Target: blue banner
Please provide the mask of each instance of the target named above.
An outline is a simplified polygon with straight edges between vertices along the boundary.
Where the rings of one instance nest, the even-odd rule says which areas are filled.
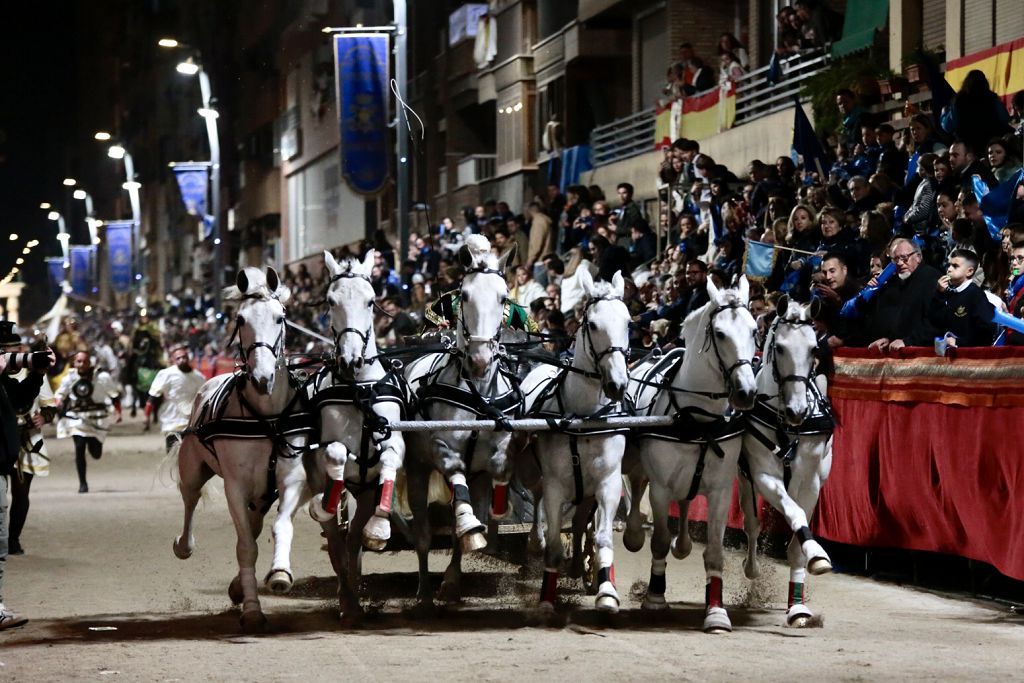
[[[744,258],[743,270],[748,279],[763,281],[771,275],[775,265],[776,251],[773,244],[764,243],[757,241],[749,240]]]
[[[64,259],[61,255],[57,257],[46,257],[46,262],[53,299],[59,297],[62,292],[62,284],[65,278]]]
[[[70,249],[71,279],[71,289],[74,294],[81,296],[88,296],[91,292],[92,246],[72,245]]]
[[[207,215],[207,205],[209,165],[198,163],[176,163],[173,167],[185,209],[191,215],[202,219],[204,226],[204,236],[209,237],[212,231],[212,216]]]
[[[350,188],[357,193],[371,198],[384,191],[388,178],[388,161],[390,154],[388,127],[389,40],[388,34],[338,34],[334,39],[339,124],[341,140],[341,172]]]
[[[122,294],[130,291],[132,284],[132,242],[134,225],[132,221],[117,221],[105,223],[111,282],[113,291]]]

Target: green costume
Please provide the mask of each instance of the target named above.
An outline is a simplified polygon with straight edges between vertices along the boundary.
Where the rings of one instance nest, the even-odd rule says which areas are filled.
[[[432,328],[445,327],[454,329],[458,316],[458,310],[460,299],[460,289],[454,289],[443,294],[426,309],[424,316],[428,326]],[[502,326],[509,329],[530,332],[539,332],[539,327],[536,322],[529,314],[527,309],[510,300],[506,300],[503,313]]]

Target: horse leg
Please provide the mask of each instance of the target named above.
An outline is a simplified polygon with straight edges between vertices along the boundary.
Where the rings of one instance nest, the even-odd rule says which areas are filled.
[[[543,487],[539,481],[535,487],[531,489],[534,505],[534,518],[529,535],[527,549],[528,554],[535,557],[543,557],[545,546],[545,535],[546,517],[543,506]]]
[[[557,596],[557,586],[559,571],[564,555],[564,550],[561,537],[562,517],[562,503],[565,498],[562,483],[558,477],[551,476],[545,479],[545,494],[543,498],[544,509],[546,520],[544,558],[544,571],[539,602],[540,609],[547,611],[553,611]]]
[[[806,575],[808,571],[815,575],[826,573],[831,570],[831,563],[823,548],[819,554],[815,555],[815,546],[821,547],[813,538],[802,538],[800,531],[790,539],[786,554],[790,565],[790,578],[787,609],[787,624],[798,628],[807,626],[814,615],[807,605]],[[821,486],[820,467],[816,469],[795,491],[795,497],[803,512],[808,516],[812,514],[817,501]],[[809,537],[810,531],[805,531],[804,536]]]
[[[707,515],[707,543],[704,554],[704,563],[707,580],[706,589],[706,614],[703,626],[705,633],[731,632],[732,626],[723,602],[724,536],[732,494],[731,483],[735,476],[735,466],[731,475],[728,479],[729,485],[716,487],[706,494],[708,506]]]
[[[204,461],[201,450],[202,447],[196,437],[188,436],[178,446],[179,489],[184,505],[184,513],[182,533],[175,538],[172,548],[175,556],[181,559],[188,559],[195,550],[195,540],[193,534],[193,526],[195,510],[200,499],[203,486],[215,474]]]
[[[641,501],[647,486],[647,481],[643,474],[642,468],[636,467],[626,475],[629,485],[629,509],[627,517],[626,529],[623,534],[623,545],[631,552],[637,552],[642,549],[646,540],[646,534],[643,528],[644,517],[641,508]]]
[[[431,542],[431,532],[428,515],[428,491],[431,469],[413,459],[405,466],[408,500],[413,516],[413,533],[418,562],[418,577],[417,600],[420,608],[433,608],[428,559]]]
[[[391,536],[390,516],[392,509],[392,501],[398,468],[402,466],[404,459],[404,441],[399,437],[393,436],[383,449],[380,457],[381,467],[379,481],[379,488],[380,494],[376,506],[362,531],[362,542],[367,549],[379,551],[384,549]]]
[[[688,512],[690,504],[689,500],[682,499],[677,501],[679,513],[679,529],[678,534],[672,539],[671,551],[674,558],[682,560],[689,556],[692,550],[692,540],[689,533],[688,522]]]
[[[486,529],[474,512],[467,482],[467,476],[461,454],[453,450],[442,439],[435,439],[433,443],[435,453],[443,467],[443,472],[447,481],[451,484],[453,492],[452,507],[454,518],[454,532],[465,553],[479,550],[486,546],[486,540],[483,533]]]
[[[594,515],[596,503],[591,497],[586,497],[579,505],[575,506],[572,522],[572,547],[568,574],[569,578],[578,579],[584,576],[585,571],[584,560],[584,550],[583,546],[587,527]]]
[[[238,579],[242,592],[242,612],[240,620],[243,632],[255,632],[263,629],[266,623],[266,618],[262,612],[257,592],[255,570],[258,548],[254,538],[251,513],[248,509],[250,487],[243,486],[241,482],[225,478],[225,492],[230,513],[236,529],[236,555],[239,567]]]
[[[613,558],[614,550],[613,525],[622,492],[622,478],[620,472],[617,470],[610,473],[598,487],[596,496],[597,506],[594,541],[596,547],[597,581],[598,589],[596,601],[596,608],[603,611],[618,612],[620,599],[615,587],[615,582]]]
[[[363,549],[363,532],[365,525],[375,512],[376,486],[362,492],[356,499],[355,511],[349,525],[347,533],[343,535],[344,541],[342,563],[342,572],[339,576],[340,611],[343,618],[363,613],[359,598],[359,591],[361,579],[361,556]]]
[[[760,531],[760,526],[756,502],[757,498],[752,479],[748,479],[744,476],[739,476],[738,481],[741,505],[744,517],[744,528],[747,539],[747,555],[744,561],[744,572],[746,577],[751,580],[758,578],[761,574],[757,554],[757,542]]]
[[[810,532],[808,524],[808,517],[803,507],[794,500],[786,489],[781,479],[763,471],[755,473],[755,480],[762,495],[774,508],[783,514],[802,547],[802,551],[808,560],[807,565],[811,574],[818,575],[831,571],[831,562],[827,554]],[[811,510],[817,499],[817,493],[815,489]]]
[[[642,609],[655,610],[668,609],[668,604],[665,597],[666,589],[666,577],[667,557],[671,540],[671,533],[668,526],[670,494],[669,490],[663,484],[650,481],[650,497],[654,526],[651,538],[651,550],[652,558],[650,578],[646,595],[642,605]]]
[[[298,460],[278,460],[278,485],[280,496],[277,515],[272,528],[274,546],[273,561],[265,582],[274,594],[286,594],[293,586],[293,576],[290,563],[290,554],[294,532],[294,515],[309,490],[306,484],[305,474]]]

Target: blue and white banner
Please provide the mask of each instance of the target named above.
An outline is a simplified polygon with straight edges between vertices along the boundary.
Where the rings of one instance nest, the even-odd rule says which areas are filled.
[[[112,288],[114,292],[123,294],[130,291],[132,284],[132,259],[133,221],[112,221],[105,224],[109,263]]]
[[[53,298],[59,297],[62,292],[62,284],[65,278],[64,259],[61,255],[56,257],[48,257],[45,259]]]
[[[388,130],[389,38],[388,34],[338,34],[334,38],[338,114],[341,140],[341,174],[354,192],[373,198],[385,189],[388,178],[390,150]]]
[[[775,265],[776,253],[774,245],[749,239],[744,257],[743,270],[748,279],[762,282],[771,276]]]
[[[87,296],[91,293],[92,281],[92,260],[93,246],[73,245],[70,247],[71,281],[71,288],[73,293],[80,296]]]
[[[173,167],[185,209],[191,215],[203,220],[204,228],[204,234],[207,238],[212,232],[212,216],[207,215],[209,164],[203,163],[175,163]]]

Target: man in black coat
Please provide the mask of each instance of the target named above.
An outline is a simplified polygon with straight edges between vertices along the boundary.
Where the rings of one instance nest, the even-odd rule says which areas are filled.
[[[13,363],[7,351],[21,344],[21,339],[13,330],[13,323],[0,320],[0,630],[17,627],[27,623],[28,619],[20,616],[7,608],[4,602],[4,574],[8,550],[7,497],[9,482],[8,477],[14,474],[20,447],[20,440],[17,422],[17,414],[28,409],[39,392],[47,367],[56,360],[51,350],[45,366],[29,372],[25,378],[19,381],[12,378],[11,373],[18,371],[13,367],[8,367]],[[28,360],[24,354],[18,354],[18,362],[23,364]]]
[[[898,276],[891,279],[883,286],[869,305],[866,318],[866,338],[872,340],[868,347],[884,351],[896,351],[906,346],[932,346],[936,334],[928,316],[930,306],[940,274],[938,270],[924,263],[920,247],[913,241],[901,238],[894,241],[891,247],[891,257],[898,269]]]

